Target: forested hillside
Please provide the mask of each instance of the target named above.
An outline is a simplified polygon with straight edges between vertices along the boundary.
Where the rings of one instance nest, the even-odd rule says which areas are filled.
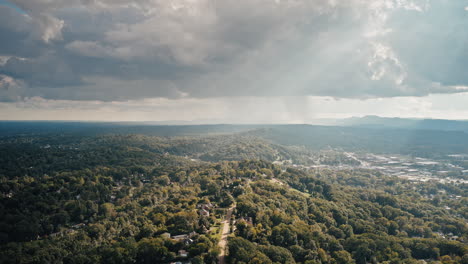
[[[274,126],[267,128],[260,128],[246,133],[250,135],[268,140],[277,144],[286,145],[302,145],[317,150],[330,147],[335,148],[341,148],[350,151],[359,151],[379,153],[398,153],[422,156],[437,156],[442,154],[461,153],[468,153],[468,134],[462,131],[419,130],[388,128],[344,127],[299,125],[284,125],[282,126]]]
[[[222,249],[217,246],[221,236],[222,222],[229,208],[235,207],[231,218],[226,261],[232,263],[415,263],[421,260],[436,263],[468,263],[467,189],[465,184],[457,184],[430,182],[418,184],[370,170],[322,170],[310,171],[274,165],[271,161],[291,159],[298,163],[310,162],[311,149],[281,145],[246,134],[173,137],[161,137],[137,135],[46,135],[3,137],[0,141],[0,263],[169,263],[173,262],[216,263]]]
[[[468,153],[468,133],[463,129],[458,129],[441,124],[438,130],[434,125],[428,128],[424,126],[394,126],[386,127],[382,125],[368,126],[363,125],[349,126],[290,125],[190,125],[170,126],[133,123],[90,123],[68,122],[10,122],[0,121],[0,135],[4,138],[33,135],[38,137],[46,135],[66,135],[70,137],[120,135],[120,136],[137,135],[149,137],[156,137],[168,139],[178,138],[179,142],[172,140],[168,143],[172,146],[186,148],[178,151],[199,152],[203,154],[208,154],[205,159],[218,160],[217,155],[222,155],[221,159],[239,159],[239,154],[227,149],[230,143],[239,141],[237,137],[242,137],[244,142],[250,141],[252,152],[245,151],[242,155],[246,158],[253,152],[266,151],[260,149],[265,143],[272,144],[276,147],[297,146],[302,146],[308,149],[319,150],[330,148],[338,148],[348,151],[357,151],[379,153],[396,153],[429,157],[458,153]],[[270,153],[263,153],[263,157],[269,159]],[[185,143],[179,140],[186,136]],[[207,143],[208,137],[212,137],[211,141]],[[201,135],[204,140],[199,140]],[[140,140],[139,145],[144,144]]]

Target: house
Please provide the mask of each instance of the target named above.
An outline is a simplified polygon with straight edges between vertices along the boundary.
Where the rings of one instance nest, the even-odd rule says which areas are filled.
[[[77,229],[83,228],[83,227],[87,225],[83,223],[81,223],[79,224],[73,225],[72,228]]]
[[[202,231],[200,231],[204,234],[207,234],[209,230],[207,229],[205,225],[202,225],[201,229],[202,227]]]
[[[50,234],[50,237],[56,237],[64,235],[60,232],[58,232]]]
[[[209,211],[206,210],[206,209],[203,209],[199,210],[200,215],[209,217],[210,215]]]
[[[68,229],[63,232],[66,234],[73,234],[77,232],[77,231],[72,229]]]
[[[188,252],[185,250],[179,250],[178,252],[180,257],[188,257]]]
[[[193,240],[189,238],[186,239],[182,242],[186,245],[190,245],[193,244],[194,240]]]
[[[171,238],[171,234],[167,232],[164,233],[160,235],[162,236],[162,237],[170,239]]]
[[[238,221],[245,221],[247,224],[252,225],[253,225],[253,221],[252,217],[242,217],[237,220]]]
[[[192,238],[197,235],[198,235],[198,233],[193,231],[193,232],[186,234],[179,235],[173,236],[171,238],[176,241],[181,242],[187,243],[187,241],[191,241],[194,242],[189,238]]]
[[[202,204],[198,204],[197,207],[199,209],[209,210],[213,208],[214,206],[213,204],[209,203],[204,203]]]
[[[173,236],[171,238],[177,241],[183,241],[189,238],[190,237],[186,234],[181,235]]]

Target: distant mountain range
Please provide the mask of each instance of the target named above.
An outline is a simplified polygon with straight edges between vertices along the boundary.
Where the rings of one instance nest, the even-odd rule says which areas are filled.
[[[356,117],[338,120],[335,123],[335,125],[344,126],[355,126],[373,128],[393,128],[425,130],[432,130],[455,131],[461,131],[468,132],[468,121],[460,120],[427,119],[418,119],[396,118],[390,118],[375,116],[366,116],[364,117]]]
[[[276,126],[282,124],[249,124],[235,123],[231,124],[220,120],[194,120],[190,121],[178,120],[159,121],[137,122],[112,122],[62,121],[0,121],[0,132],[13,129],[16,132],[24,132],[32,128],[42,130],[68,130],[87,129],[92,128],[96,129],[127,128],[134,127],[139,129],[153,127],[169,127],[173,126],[182,127],[190,127],[192,130],[195,126],[211,132],[236,132],[257,128]],[[396,129],[423,130],[458,131],[468,132],[468,120],[423,119],[409,118],[396,118],[382,117],[370,115],[371,116],[345,118],[343,119],[314,119],[307,125],[322,126],[357,127],[378,129],[380,128],[387,129],[391,128]]]
[[[325,126],[332,127],[350,127],[361,128],[384,129],[422,130],[453,131],[468,132],[468,120],[421,119],[401,118],[393,118],[374,116],[366,116],[362,117],[355,117],[340,119],[317,119],[307,124],[229,124],[212,120],[203,120],[185,121],[181,120],[167,121],[135,122],[108,122],[52,121],[0,121],[0,135],[5,135],[45,133],[51,132],[55,133],[78,132],[109,133],[128,133],[130,132],[148,134],[154,134],[162,136],[179,135],[187,135],[213,133],[232,133],[264,128],[270,127],[303,125],[317,127]]]

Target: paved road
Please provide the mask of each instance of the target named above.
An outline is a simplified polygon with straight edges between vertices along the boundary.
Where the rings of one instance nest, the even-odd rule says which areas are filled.
[[[230,233],[230,221],[232,213],[235,207],[235,205],[234,205],[228,209],[225,218],[222,222],[222,231],[221,238],[218,245],[220,248],[220,254],[218,257],[218,263],[221,264],[225,264],[227,241],[228,236]]]

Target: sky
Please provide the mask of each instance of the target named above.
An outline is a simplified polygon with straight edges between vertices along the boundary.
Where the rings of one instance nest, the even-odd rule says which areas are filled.
[[[370,115],[423,118],[468,119],[468,0],[190,0],[0,0],[0,120],[158,121],[181,120],[208,123],[309,123],[318,118],[339,118]]]

